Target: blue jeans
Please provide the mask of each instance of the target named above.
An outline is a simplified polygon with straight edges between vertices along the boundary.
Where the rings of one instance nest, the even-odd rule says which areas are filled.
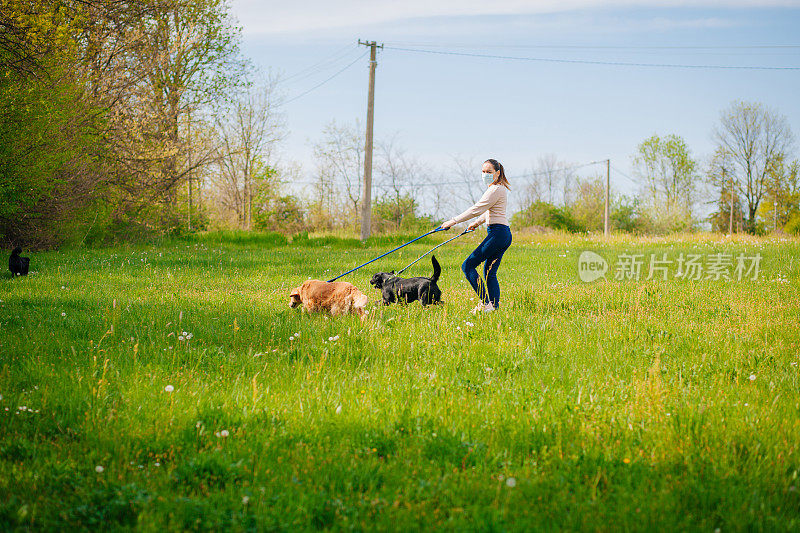
[[[462,264],[462,269],[467,279],[484,304],[490,302],[495,308],[499,308],[500,289],[496,274],[504,253],[512,243],[512,236],[509,226],[502,224],[489,224],[487,236]],[[484,262],[484,279],[480,279],[476,269],[481,262]]]

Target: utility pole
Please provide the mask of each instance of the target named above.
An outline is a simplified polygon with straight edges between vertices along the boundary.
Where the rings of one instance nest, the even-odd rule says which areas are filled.
[[[604,218],[604,235],[606,238],[609,237],[610,232],[609,221],[609,213],[610,183],[610,159],[607,159],[607,170],[605,186],[605,195]]]
[[[773,231],[777,233],[777,220],[779,200],[779,191],[778,187],[775,187],[775,190],[773,202],[773,212],[774,226]]]
[[[367,116],[364,169],[364,179],[362,191],[361,241],[365,240],[370,236],[371,228],[371,194],[372,172],[373,134],[374,108],[374,96],[375,72],[377,64],[376,57],[377,48],[383,48],[383,45],[378,46],[376,41],[362,41],[359,39],[358,44],[371,47],[370,48],[369,82]]]
[[[732,235],[733,231],[733,195],[732,178],[729,184],[729,235]],[[725,167],[722,168],[723,178],[723,186],[724,186],[726,175],[727,177],[727,171]]]

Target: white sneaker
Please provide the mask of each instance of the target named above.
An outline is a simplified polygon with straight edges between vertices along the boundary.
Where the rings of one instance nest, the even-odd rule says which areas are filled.
[[[494,306],[490,303],[479,303],[471,312],[471,314],[476,314],[486,312],[490,312],[495,310]]]

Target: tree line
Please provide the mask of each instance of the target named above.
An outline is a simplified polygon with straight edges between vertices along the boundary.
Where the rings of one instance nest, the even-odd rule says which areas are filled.
[[[6,245],[51,246],[66,242],[83,243],[213,228],[259,229],[285,232],[355,230],[358,225],[363,182],[364,128],[358,120],[344,124],[331,121],[313,142],[313,160],[304,164],[281,161],[280,144],[287,134],[279,76],[258,71],[240,52],[241,30],[230,14],[229,0],[0,0],[0,238]],[[718,231],[796,231],[800,226],[797,161],[792,159],[793,137],[786,118],[758,103],[736,102],[723,112],[714,133],[716,152],[703,160],[693,156],[682,137],[653,135],[638,146],[633,159],[638,190],[631,196],[613,194],[612,223],[614,229],[635,232],[689,231],[708,223]],[[475,176],[481,161],[456,156],[443,168],[435,169],[407,152],[396,135],[375,140],[373,228],[388,232],[432,225],[478,199],[482,188]],[[582,176],[553,154],[542,156],[517,182],[515,225],[591,232],[602,228],[603,176]]]
[[[797,159],[792,159],[794,140],[787,118],[758,102],[732,102],[722,113],[712,132],[715,148],[713,153],[704,157],[694,156],[683,138],[675,134],[650,136],[638,145],[632,157],[634,195],[612,194],[610,214],[612,228],[637,233],[664,233],[697,230],[705,226],[713,231],[759,233],[778,231],[794,234],[800,233],[800,165]],[[514,221],[520,226],[540,226],[571,231],[602,231],[604,176],[576,177],[566,162],[560,162],[552,155],[539,159],[534,178],[526,187],[527,196],[524,208],[515,214]]]

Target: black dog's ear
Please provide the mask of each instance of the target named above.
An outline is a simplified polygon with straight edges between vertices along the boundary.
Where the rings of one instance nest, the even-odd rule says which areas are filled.
[[[392,275],[395,275],[395,270],[393,270],[389,273]]]

